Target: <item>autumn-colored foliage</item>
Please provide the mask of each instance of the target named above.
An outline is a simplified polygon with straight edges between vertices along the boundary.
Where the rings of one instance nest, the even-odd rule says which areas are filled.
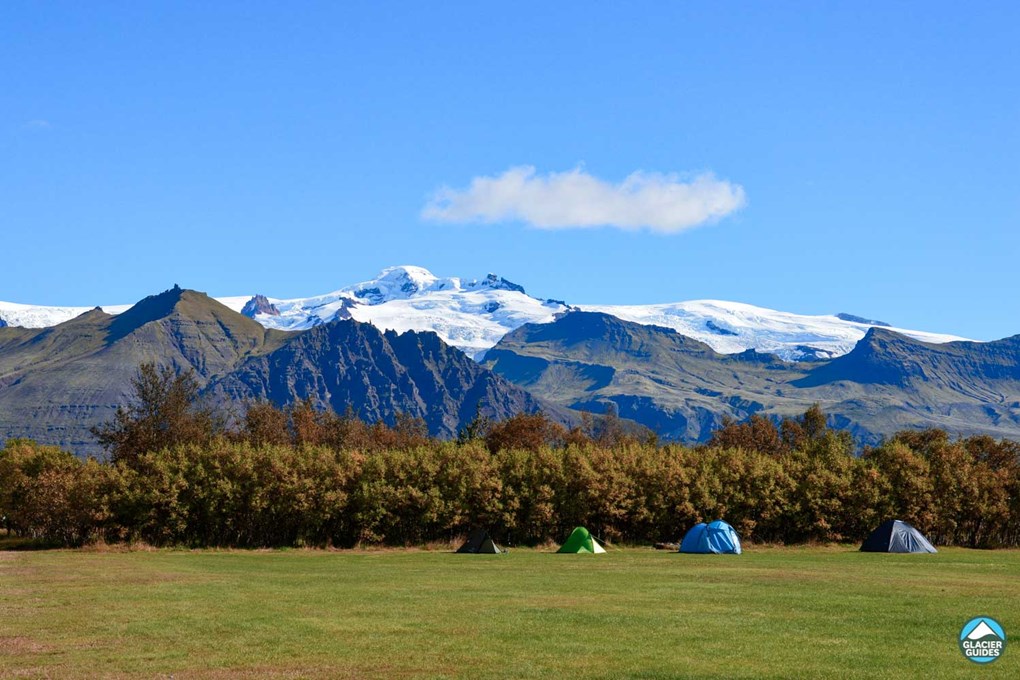
[[[725,424],[705,446],[662,445],[627,433],[617,420],[567,430],[541,415],[520,416],[498,424],[478,421],[455,442],[429,439],[419,421],[400,417],[394,427],[316,411],[307,402],[282,411],[268,404],[250,405],[238,424],[180,402],[169,376],[152,373],[143,386],[151,399],[172,399],[171,409],[137,403],[103,431],[113,456],[106,462],[79,459],[58,449],[13,439],[0,451],[0,526],[17,535],[74,546],[96,539],[194,546],[347,546],[370,543],[403,545],[450,538],[480,524],[508,544],[531,544],[558,539],[580,524],[609,540],[644,543],[678,539],[695,522],[725,517],[750,542],[860,541],[883,520],[895,517],[910,522],[938,545],[1020,546],[1020,443],[986,437],[955,439],[938,430],[900,433],[878,447],[857,452],[848,434],[828,428],[820,409],[776,424],[765,418]],[[186,423],[182,432],[166,432],[176,422]]]
[[[157,545],[230,546],[354,545],[360,543],[411,544],[450,537],[482,524],[511,544],[558,540],[574,525],[585,525],[609,540],[636,542],[677,540],[692,523],[724,516],[750,542],[859,541],[882,520],[896,516],[912,523],[937,543],[987,547],[1020,545],[1020,468],[1012,444],[979,437],[957,441],[929,433],[933,440],[917,451],[908,443],[914,435],[894,439],[859,456],[842,448],[800,449],[777,455],[744,449],[632,443],[613,449],[592,444],[491,450],[482,442],[428,442],[421,446],[364,451],[316,444],[254,443],[220,437],[204,444],[183,444],[114,463],[87,462],[50,447],[12,439],[0,453],[0,517],[10,532],[75,546],[93,539],[140,540]]]

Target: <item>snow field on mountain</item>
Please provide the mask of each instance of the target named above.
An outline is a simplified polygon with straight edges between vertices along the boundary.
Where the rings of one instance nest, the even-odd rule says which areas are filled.
[[[794,360],[805,356],[804,346],[816,349],[820,359],[847,354],[867,332],[871,325],[845,321],[833,315],[802,315],[768,309],[742,303],[712,300],[697,300],[687,302],[645,305],[578,305],[582,310],[603,312],[628,321],[671,328],[681,334],[704,342],[720,353],[737,353],[750,349],[775,354],[787,360]],[[956,336],[889,327],[889,329],[924,342],[942,343],[966,339]]]
[[[302,330],[340,318],[351,318],[393,331],[433,331],[445,341],[477,359],[507,333],[527,323],[548,323],[571,308],[560,302],[527,296],[522,287],[492,274],[481,280],[466,280],[455,277],[441,278],[418,266],[401,266],[384,269],[376,278],[326,294],[305,298],[283,299],[267,298],[278,314],[260,313],[253,317],[266,327],[284,330]],[[833,315],[799,315],[736,302],[697,300],[677,303],[638,305],[576,305],[579,309],[606,313],[631,322],[667,327],[705,343],[720,353],[737,353],[750,349],[775,354],[787,360],[836,357],[847,353],[866,333],[870,325],[841,319]],[[56,325],[91,309],[87,307],[52,307],[0,302],[0,317],[10,326],[41,327]],[[956,336],[890,327],[894,331],[925,342],[940,343],[966,339]],[[216,298],[226,306],[240,313],[252,295]],[[103,306],[103,310],[114,315],[128,309],[130,305]]]

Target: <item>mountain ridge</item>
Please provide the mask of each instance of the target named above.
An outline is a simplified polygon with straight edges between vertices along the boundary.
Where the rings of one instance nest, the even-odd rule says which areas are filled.
[[[208,386],[228,384],[230,375],[244,367],[253,385],[260,365],[268,372],[262,382],[269,384],[280,374],[272,392],[249,391],[244,397],[275,399],[280,406],[308,396],[332,407],[353,403],[365,417],[391,420],[397,411],[424,417],[434,435],[449,436],[472,417],[479,402],[490,409],[492,418],[504,418],[520,411],[538,411],[541,405],[526,392],[491,373],[431,333],[389,333],[353,320],[338,320],[307,331],[289,332],[269,329],[200,292],[177,287],[143,299],[117,316],[95,308],[56,326],[39,329],[0,328],[0,439],[23,437],[63,446],[80,453],[100,453],[89,428],[112,419],[117,407],[132,399],[132,381],[140,364],[149,362],[178,371],[192,371],[207,397],[216,398],[217,391]],[[286,352],[318,338],[323,359],[317,362],[294,350],[289,365]],[[312,387],[328,385],[333,394],[348,394],[342,404]],[[354,369],[342,374],[335,369],[342,355]],[[362,338],[361,342],[324,338],[331,333]],[[268,371],[274,360],[277,372]]]
[[[703,442],[725,417],[740,421],[756,413],[775,419],[798,414],[817,403],[828,415],[831,425],[850,430],[861,443],[874,443],[901,429],[938,426],[955,433],[1020,438],[1020,336],[988,343],[958,342],[943,344],[924,343],[884,328],[872,328],[851,353],[828,361],[789,362],[752,351],[723,355],[704,344],[661,328],[638,324],[598,312],[575,311],[547,325],[527,325],[508,334],[485,356],[484,365],[530,391],[537,397],[570,408],[603,411],[612,403],[621,415],[652,428],[667,438]]]
[[[308,398],[318,407],[344,411],[349,407],[368,420],[392,421],[398,412],[422,418],[435,436],[452,436],[483,404],[486,416],[499,420],[519,412],[548,411],[562,423],[576,422],[579,411],[603,412],[612,406],[621,416],[652,428],[667,440],[702,441],[727,418],[743,420],[757,413],[775,419],[798,414],[817,402],[829,414],[830,424],[850,430],[862,443],[873,443],[899,429],[935,426],[957,433],[1020,437],[1020,336],[986,343],[959,341],[932,345],[885,327],[871,327],[849,353],[833,359],[793,362],[754,349],[723,354],[706,342],[677,333],[673,328],[628,321],[604,312],[572,308],[543,323],[526,323],[505,334],[479,364],[432,331],[392,331],[353,319],[336,318],[301,331],[273,330],[205,294],[177,287],[143,299],[116,316],[95,307],[60,325],[38,329],[0,327],[0,437],[25,436],[94,453],[88,427],[110,419],[118,406],[130,398],[131,379],[142,362],[194,373],[208,398],[240,402],[267,399],[281,406]],[[410,285],[395,275],[389,285],[413,300],[423,287],[445,287],[452,282],[420,277]],[[518,296],[515,285],[494,276],[484,287]]]
[[[604,312],[629,321],[668,328],[701,341],[722,353],[735,354],[749,350],[771,353],[788,360],[828,359],[847,354],[871,327],[885,323],[842,313],[834,315],[798,315],[735,302],[707,300],[641,305],[573,305],[557,299],[532,297],[522,286],[494,273],[479,279],[439,277],[422,267],[408,265],[386,268],[375,278],[320,295],[305,298],[279,299],[260,294],[217,298],[220,302],[270,328],[281,330],[302,330],[337,319],[352,318],[384,329],[434,331],[445,341],[478,360],[507,333],[527,323],[549,323],[572,309]],[[12,325],[43,326],[71,318],[85,308],[39,307],[0,302],[0,319]],[[947,342],[964,339],[956,336],[897,328],[909,336],[932,342]],[[125,306],[103,307],[110,313],[124,312]]]

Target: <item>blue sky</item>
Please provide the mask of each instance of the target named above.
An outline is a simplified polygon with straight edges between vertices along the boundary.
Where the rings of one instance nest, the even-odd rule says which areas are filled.
[[[1020,333],[1020,287],[1016,275],[1020,241],[1020,12],[1016,3],[507,3],[408,3],[381,9],[374,3],[67,3],[0,4],[0,300],[46,304],[106,304],[132,301],[176,283],[220,295],[305,296],[365,280],[387,265],[420,264],[440,275],[481,276],[493,270],[537,294],[578,303],[647,303],[703,298],[736,300],[801,313],[851,312],[904,326],[987,339]],[[422,212],[442,186],[461,193],[477,178],[497,178],[528,165],[539,182],[572,171],[608,193],[637,171],[663,184],[684,186],[701,176],[742,195],[720,218],[692,228],[535,227],[527,193],[515,197],[519,210],[425,220]],[[636,192],[606,219],[649,214],[640,203],[656,197]],[[653,213],[667,223],[672,206]],[[562,208],[555,190],[545,199]]]

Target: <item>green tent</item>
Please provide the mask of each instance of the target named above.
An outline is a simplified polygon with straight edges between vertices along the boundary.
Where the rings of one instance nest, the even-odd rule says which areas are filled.
[[[585,527],[577,527],[572,532],[565,543],[559,548],[558,553],[586,553],[597,554],[606,552],[597,539],[595,539]]]

